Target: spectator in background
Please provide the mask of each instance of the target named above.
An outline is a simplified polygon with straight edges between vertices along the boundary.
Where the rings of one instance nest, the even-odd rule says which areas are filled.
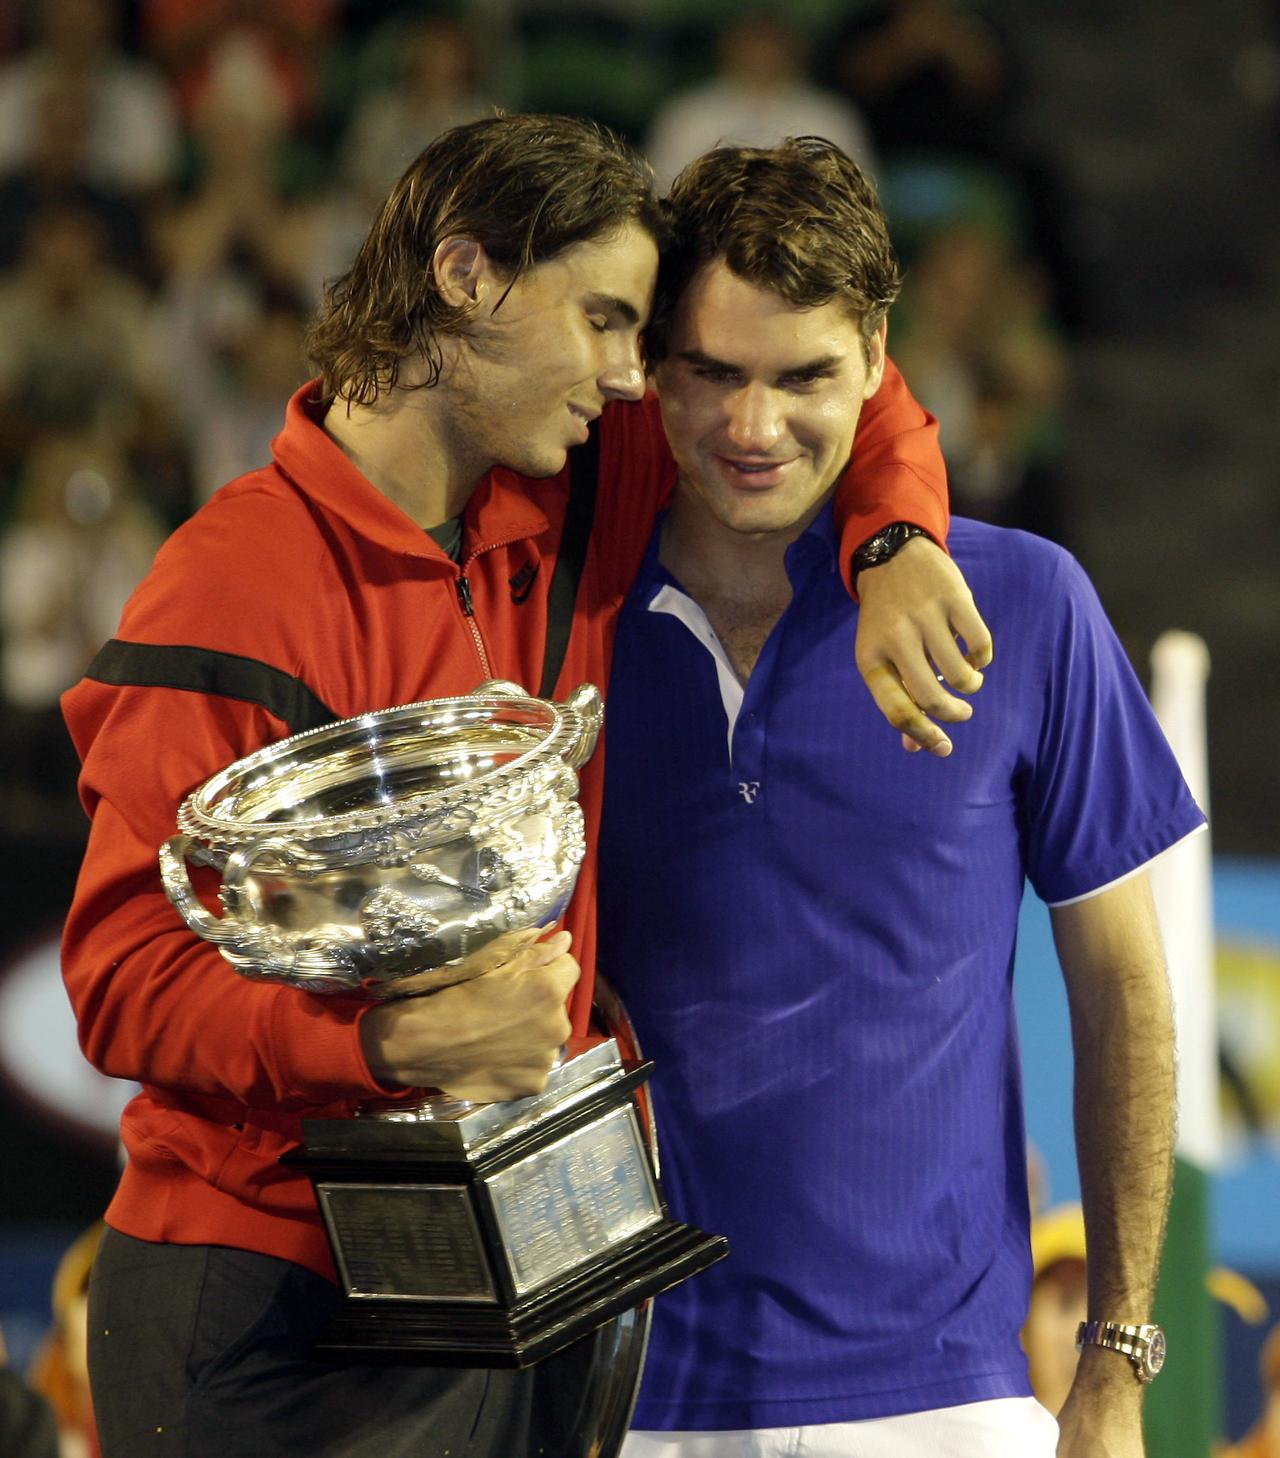
[[[98,1458],[99,1453],[90,1397],[87,1366],[87,1314],[89,1278],[93,1261],[105,1228],[99,1221],[78,1236],[64,1254],[55,1273],[52,1295],[54,1325],[33,1362],[32,1387],[48,1401],[57,1418],[60,1458]]]
[[[191,124],[197,120],[209,91],[218,88],[227,69],[261,74],[292,125],[302,125],[314,116],[319,94],[318,69],[325,47],[332,38],[338,5],[335,0],[192,0],[139,0],[140,30],[148,51],[171,75],[183,117]]]
[[[1263,1399],[1263,1409],[1255,1425],[1238,1444],[1226,1450],[1221,1458],[1280,1458],[1280,1325],[1272,1329],[1263,1347],[1259,1364],[1259,1370]]]
[[[51,84],[81,92],[88,112],[86,181],[102,188],[137,193],[160,188],[172,178],[176,162],[178,140],[174,112],[165,83],[150,65],[123,55],[115,46],[116,8],[107,0],[38,0],[35,45],[0,71],[0,173],[28,168],[39,147],[43,107]]]
[[[436,15],[417,20],[406,27],[403,21],[391,21],[388,27],[399,40],[400,74],[371,89],[358,100],[342,143],[340,171],[346,186],[370,201],[369,215],[420,151],[443,131],[486,114],[495,104],[482,88],[479,51],[470,25],[456,16]],[[379,48],[388,38],[378,31],[368,44]]]
[[[894,347],[925,406],[937,416],[957,511],[998,525],[1021,528],[1063,542],[1063,515],[1055,465],[1059,415],[1065,390],[1066,362],[1062,345],[1051,323],[1043,278],[1034,264],[1017,256],[1004,238],[993,229],[962,220],[937,232],[924,246],[904,286]]]
[[[113,268],[107,259],[103,234],[92,215],[72,207],[54,206],[41,213],[30,229],[19,267],[0,282],[0,452],[19,461],[34,442],[50,436],[84,438],[113,443],[127,449],[147,433],[165,431],[167,388],[161,363],[150,348],[151,301],[136,280]]]
[[[318,284],[347,271],[384,197],[413,158],[440,132],[490,112],[496,103],[481,87],[479,53],[474,33],[466,22],[451,15],[398,16],[374,28],[363,44],[354,70],[360,75],[349,117],[339,131],[339,164],[326,189],[294,202],[289,216],[290,254],[294,261],[293,286],[313,294]]]
[[[5,760],[8,795],[6,824],[28,826],[79,818],[74,793],[77,763],[58,711],[58,696],[79,678],[103,640],[112,634],[126,600],[148,569],[165,533],[161,522],[140,498],[120,444],[88,431],[78,435],[49,432],[33,444],[24,466],[14,519],[0,538],[0,684],[3,688]]]
[[[1022,1340],[1028,1361],[1028,1375],[1037,1400],[1056,1417],[1064,1405],[1076,1373],[1079,1357],[1075,1339],[1079,1324],[1087,1318],[1087,1276],[1085,1234],[1082,1209],[1075,1203],[1055,1207],[1033,1216],[1030,1232],[1033,1280]]]
[[[31,132],[21,164],[0,178],[0,270],[14,267],[22,254],[31,228],[42,213],[53,207],[70,207],[92,216],[101,231],[111,264],[146,278],[150,275],[149,241],[143,212],[134,194],[93,179],[94,109],[92,93],[64,68],[51,68],[36,88],[32,100]]]
[[[185,385],[177,401],[189,454],[196,505],[228,479],[267,462],[283,404],[305,378],[300,337],[325,270],[319,262],[341,263],[328,230],[331,216],[313,203],[297,203],[287,196],[279,173],[289,133],[288,106],[264,67],[245,56],[243,66],[223,67],[203,96],[196,115],[194,139],[203,161],[198,188],[159,222],[158,235],[166,269],[156,306],[157,344],[170,372]]]
[[[889,212],[904,242],[915,215],[937,223],[956,195],[999,192],[1021,217],[1029,248],[1046,269],[1050,309],[1061,323],[1079,325],[1088,314],[1080,263],[1073,240],[1072,205],[1055,165],[1017,134],[1016,105],[1024,71],[1006,35],[997,30],[981,6],[959,0],[882,0],[855,7],[819,50],[824,59],[821,77],[864,115],[883,165],[882,176]]]
[[[234,63],[222,66],[203,95],[193,121],[193,141],[199,155],[199,177],[193,192],[159,219],[156,235],[165,273],[161,302],[187,315],[197,310],[211,320],[253,306],[244,297],[253,296],[263,278],[297,281],[298,287],[313,290],[317,281],[310,270],[311,239],[286,194],[281,172],[290,133],[288,104],[263,60],[246,51]],[[172,362],[181,368],[186,362],[179,357]]]
[[[240,278],[235,298],[224,298],[225,308],[206,309],[210,294],[198,283],[193,287],[171,286],[162,306],[162,326],[168,355],[178,367],[186,387],[180,401],[191,457],[194,504],[203,504],[220,485],[271,460],[271,442],[280,429],[281,400],[287,400],[307,378],[303,342],[312,302],[293,288],[266,278]]]
[[[825,49],[829,58],[829,79],[865,116],[877,146],[885,150],[935,150],[989,156],[1003,148],[1011,90],[1010,62],[1004,46],[978,11],[950,0],[890,0],[855,8]]]
[[[674,96],[655,114],[646,149],[661,187],[667,186],[684,165],[722,142],[768,147],[788,136],[819,135],[833,142],[868,171],[874,171],[870,134],[856,110],[837,96],[819,89],[807,78],[799,37],[782,17],[768,13],[749,13],[728,26],[719,39],[720,69],[707,83]]]
[[[7,1366],[2,1339],[0,1339],[0,1452],[7,1458],[60,1458],[55,1418],[48,1404],[16,1373]]]

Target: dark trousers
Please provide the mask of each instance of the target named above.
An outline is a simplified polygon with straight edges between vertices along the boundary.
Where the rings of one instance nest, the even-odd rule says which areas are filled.
[[[411,1360],[369,1363],[317,1355],[310,1350],[341,1302],[333,1285],[289,1261],[219,1246],[180,1246],[145,1242],[108,1230],[95,1263],[89,1293],[89,1370],[102,1458],[464,1458],[582,1458],[573,1441],[591,1344],[583,1342],[525,1372],[431,1367]]]

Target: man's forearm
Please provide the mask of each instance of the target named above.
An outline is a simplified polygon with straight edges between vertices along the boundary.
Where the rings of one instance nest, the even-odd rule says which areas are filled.
[[[1054,931],[1068,992],[1075,1059],[1075,1131],[1086,1233],[1089,1319],[1141,1324],[1150,1320],[1171,1188],[1175,1108],[1174,1031],[1170,990],[1148,881],[1142,874],[1082,902],[1052,911]],[[1059,1458],[1140,1458],[1144,1451],[1141,1424],[1142,1385],[1125,1355],[1090,1345],[1084,1349],[1071,1391],[1060,1415]]]
[[[1075,1061],[1075,1130],[1088,1249],[1089,1317],[1142,1323],[1150,1319],[1171,1188],[1175,1111],[1174,1024],[1168,980],[1147,878],[1143,874],[1076,905],[1054,910],[1054,929],[1068,989]]]

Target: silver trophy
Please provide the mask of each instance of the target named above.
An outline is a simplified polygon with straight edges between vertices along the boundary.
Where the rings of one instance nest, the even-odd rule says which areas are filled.
[[[194,791],[178,811],[178,833],[159,851],[165,891],[191,930],[212,943],[241,975],[284,982],[306,992],[395,997],[397,980],[435,969],[432,990],[449,985],[459,961],[501,933],[554,923],[568,903],[585,850],[575,771],[592,754],[602,718],[599,694],[587,684],[562,704],[534,698],[513,684],[487,682],[469,695],[388,708],[294,736],[236,762]],[[602,992],[596,1007],[608,1039],[553,1069],[543,1094],[506,1103],[476,1105],[437,1094],[361,1106],[350,1119],[303,1120],[304,1146],[288,1158],[312,1178],[347,1304],[324,1345],[352,1351],[414,1351],[432,1362],[527,1366],[612,1321],[596,1346],[629,1352],[633,1377],[644,1341],[635,1334],[634,1308],[727,1253],[725,1240],[669,1219],[656,1179],[652,1141],[637,1092],[652,1068],[634,1053],[622,1009]],[[222,916],[209,913],[191,885],[187,861],[219,872]],[[601,1401],[617,1418],[627,1406],[605,1382]]]
[[[598,692],[587,684],[562,705],[528,697],[517,686],[491,680],[469,695],[401,706],[352,718],[269,745],[216,774],[186,799],[178,814],[179,833],[160,850],[164,889],[191,929],[215,945],[238,972],[318,992],[353,992],[454,963],[503,932],[553,923],[567,905],[585,849],[575,770],[591,756],[603,716]],[[194,894],[184,860],[214,866],[221,874],[222,917],[212,916]]]

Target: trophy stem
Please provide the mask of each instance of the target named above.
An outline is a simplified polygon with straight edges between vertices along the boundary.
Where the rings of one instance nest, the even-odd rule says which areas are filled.
[[[355,1110],[355,1118],[372,1120],[427,1122],[454,1121],[482,1105],[474,1101],[453,1098],[445,1093],[425,1093],[415,1100],[393,1099],[364,1101]]]
[[[355,1111],[355,1118],[407,1122],[435,1122],[454,1121],[474,1110],[499,1108],[503,1105],[455,1098],[440,1091],[429,1091],[414,1100],[397,1099],[367,1100],[358,1105]],[[560,1081],[559,1072],[564,1066],[567,1054],[567,1045],[562,1045],[549,1070],[548,1091],[555,1092]],[[542,1095],[534,1095],[529,1098],[517,1101],[523,1107],[528,1107],[532,1099],[539,1099]]]

